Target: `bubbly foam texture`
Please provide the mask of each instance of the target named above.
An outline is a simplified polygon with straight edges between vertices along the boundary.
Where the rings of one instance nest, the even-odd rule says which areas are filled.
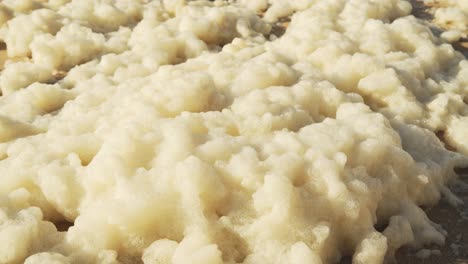
[[[403,245],[421,247],[429,243],[444,244],[445,231],[429,220],[420,206],[435,205],[443,192],[451,193],[444,185],[456,177],[453,168],[468,165],[468,60],[431,33],[430,28],[411,15],[410,3],[399,0],[303,0],[287,1],[263,0],[220,2],[171,0],[99,1],[85,0],[13,1],[0,2],[0,38],[6,43],[8,57],[0,77],[0,263],[148,263],[332,263],[351,255],[354,263],[382,263]],[[273,34],[285,16],[292,19],[282,36]]]

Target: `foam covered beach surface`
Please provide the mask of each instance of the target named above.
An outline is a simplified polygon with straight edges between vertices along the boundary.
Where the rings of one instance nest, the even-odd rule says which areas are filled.
[[[177,263],[335,263],[348,256],[355,263],[380,263],[393,261],[396,250],[404,246],[418,248],[445,243],[447,232],[428,217],[422,208],[435,205],[443,197],[454,206],[461,202],[446,186],[459,180],[453,169],[468,167],[468,60],[445,39],[435,35],[427,23],[411,15],[412,5],[404,0],[244,0],[234,1],[132,0],[5,0],[0,2],[0,37],[5,47],[0,56],[3,68],[0,74],[0,263],[53,264],[104,263]]]

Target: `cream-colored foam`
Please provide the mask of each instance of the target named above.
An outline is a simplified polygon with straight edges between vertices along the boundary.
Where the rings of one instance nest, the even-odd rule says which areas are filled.
[[[221,1],[59,1],[4,1],[0,7],[1,38],[7,45],[8,57],[0,80],[0,263],[254,263],[335,263],[343,256],[352,256],[353,263],[381,263],[403,245],[422,247],[428,243],[444,243],[446,233],[428,218],[419,206],[436,204],[442,193],[451,196],[446,184],[455,177],[453,167],[468,166],[467,61],[462,55],[433,35],[428,27],[412,16],[409,2],[397,0],[343,0],[289,1],[241,1],[228,3]],[[283,36],[271,36],[272,29],[279,18],[290,15],[292,20]],[[455,152],[448,151],[435,135],[440,133]],[[64,231],[57,231],[64,221],[72,226]]]
[[[434,23],[448,31],[442,33],[442,38],[454,43],[462,38],[468,38],[468,2],[465,0],[443,0],[439,1],[429,0],[424,0],[424,3],[432,7],[434,15]]]

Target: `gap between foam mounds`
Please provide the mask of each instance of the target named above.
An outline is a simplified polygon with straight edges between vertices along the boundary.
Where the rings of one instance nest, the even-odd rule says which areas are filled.
[[[413,9],[412,14],[417,18],[422,20],[426,22],[431,29],[434,35],[441,37],[442,33],[450,31],[450,28],[444,28],[440,25],[436,24],[434,14],[434,9],[442,6],[425,4],[423,0],[408,0],[411,4]],[[454,49],[460,52],[468,59],[468,37],[465,36],[454,42],[450,43]]]

